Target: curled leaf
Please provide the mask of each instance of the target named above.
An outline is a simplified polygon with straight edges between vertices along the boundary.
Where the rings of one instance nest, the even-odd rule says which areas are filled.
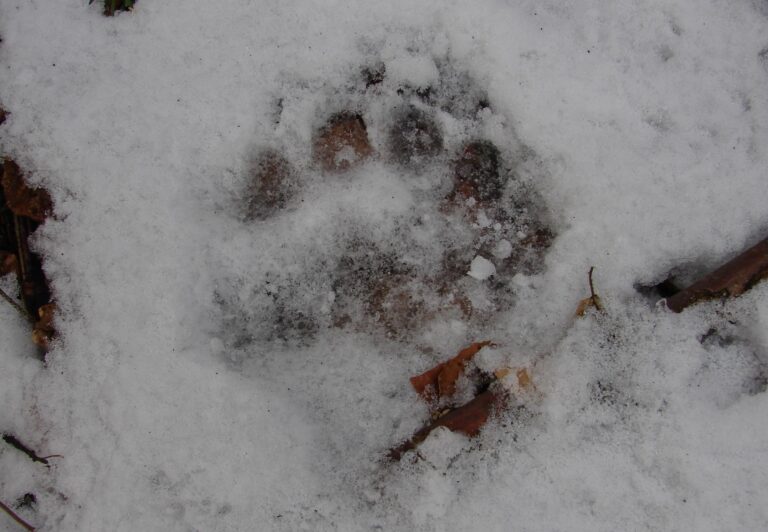
[[[483,341],[474,343],[460,351],[455,357],[432,368],[422,374],[412,377],[410,381],[413,387],[420,396],[429,402],[437,398],[451,396],[455,391],[455,383],[463,371],[465,364],[470,360],[484,347],[492,345],[490,341]]]
[[[34,343],[47,352],[51,341],[55,335],[55,330],[53,325],[53,321],[56,308],[55,303],[51,303],[41,306],[38,310],[39,320],[35,323],[32,335],[32,339]]]
[[[431,432],[438,427],[444,427],[452,431],[462,433],[470,437],[476,436],[494,412],[504,407],[508,398],[503,391],[490,389],[481,393],[471,401],[460,407],[451,410],[447,413],[432,422],[417,432],[408,440],[389,451],[388,455],[390,459],[399,460],[407,452],[415,448],[428,437]]]
[[[594,308],[599,311],[603,311],[603,307],[601,302],[599,296],[593,296],[580,300],[579,304],[575,313],[575,315],[579,317],[583,317],[589,308]]]

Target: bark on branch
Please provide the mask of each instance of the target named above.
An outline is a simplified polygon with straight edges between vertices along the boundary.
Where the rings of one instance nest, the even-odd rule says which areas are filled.
[[[4,511],[15,521],[21,526],[28,531],[33,532],[35,531],[35,528],[27,522],[1,501],[0,502],[0,508]]]
[[[685,289],[666,299],[666,304],[669,309],[678,313],[698,301],[730,296],[734,297],[740,295],[768,275],[768,237],[754,246]]]
[[[61,457],[60,455],[53,455],[44,457],[40,457],[39,455],[13,435],[11,434],[3,434],[2,438],[4,442],[28,456],[33,462],[41,463],[47,466],[49,465],[48,458]]]

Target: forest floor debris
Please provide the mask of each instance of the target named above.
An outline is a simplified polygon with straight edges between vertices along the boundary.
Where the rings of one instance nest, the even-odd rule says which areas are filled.
[[[666,306],[674,312],[679,313],[697,302],[728,297],[737,297],[768,276],[768,239],[764,239],[715,270],[689,286],[666,298]]]
[[[30,249],[29,239],[38,227],[52,214],[53,204],[49,194],[45,189],[31,187],[26,184],[21,169],[13,160],[6,158],[2,162],[2,178],[0,182],[0,249],[3,274],[15,273],[19,285],[20,302],[4,291],[0,290],[0,296],[25,316],[33,325],[32,340],[44,354],[49,349],[51,340],[56,336],[54,325],[55,304],[51,303],[51,291],[43,269],[42,258]]]

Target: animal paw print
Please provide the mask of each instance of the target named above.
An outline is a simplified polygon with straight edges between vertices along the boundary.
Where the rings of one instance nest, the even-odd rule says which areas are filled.
[[[330,114],[313,134],[308,162],[300,169],[274,148],[263,152],[254,168],[244,198],[245,219],[251,224],[272,223],[288,211],[297,217],[312,199],[306,194],[306,181],[357,180],[376,165],[405,183],[420,183],[413,189],[414,207],[410,212],[396,214],[388,234],[371,227],[356,229],[356,221],[339,217],[339,253],[318,259],[312,267],[313,283],[287,279],[270,288],[272,327],[257,336],[269,340],[306,340],[322,328],[345,328],[404,340],[442,320],[458,320],[476,329],[486,326],[498,312],[512,308],[515,297],[512,279],[517,274],[530,275],[543,269],[543,256],[554,238],[543,203],[536,193],[536,182],[520,180],[516,170],[522,160],[534,158],[524,147],[513,152],[483,134],[479,122],[494,115],[483,93],[466,74],[457,73],[445,62],[439,80],[431,87],[409,87],[389,82],[383,69],[368,69],[352,86],[349,108]],[[296,304],[293,298],[317,289],[315,303]]]

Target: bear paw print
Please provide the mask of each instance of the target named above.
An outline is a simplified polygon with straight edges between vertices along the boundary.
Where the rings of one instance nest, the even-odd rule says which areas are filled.
[[[517,154],[507,154],[493,141],[476,132],[447,139],[439,115],[466,125],[469,133],[478,121],[465,111],[473,106],[477,114],[490,112],[488,101],[462,102],[461,98],[482,93],[478,90],[441,91],[397,87],[387,93],[385,72],[378,71],[378,76],[366,76],[363,103],[330,115],[313,134],[309,161],[300,172],[278,150],[267,150],[258,157],[245,196],[246,219],[255,224],[279,215],[294,203],[293,215],[301,216],[300,196],[303,202],[312,200],[303,196],[308,173],[320,173],[320,179],[355,179],[372,164],[382,165],[406,181],[431,176],[432,190],[419,190],[419,211],[398,217],[395,231],[389,235],[343,232],[340,253],[317,269],[331,293],[318,308],[294,308],[288,300],[275,295],[273,336],[281,339],[310,336],[324,326],[383,333],[395,339],[408,339],[411,333],[441,319],[457,319],[481,327],[497,313],[512,307],[515,301],[511,278],[518,274],[532,274],[542,269],[543,257],[555,236],[546,220],[546,210],[536,198],[535,187],[521,186],[514,171]],[[373,136],[366,121],[366,105],[391,105],[384,119],[374,120]],[[453,109],[463,109],[463,115],[451,115]]]

